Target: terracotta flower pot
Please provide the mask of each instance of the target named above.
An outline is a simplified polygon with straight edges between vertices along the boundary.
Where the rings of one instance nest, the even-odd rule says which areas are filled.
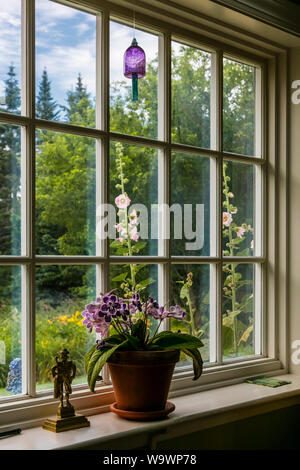
[[[108,361],[108,365],[111,376],[116,401],[118,409],[130,411],[147,412],[162,410],[165,408],[172,376],[176,362],[179,360],[180,352],[177,350],[169,351],[117,351],[112,355]]]

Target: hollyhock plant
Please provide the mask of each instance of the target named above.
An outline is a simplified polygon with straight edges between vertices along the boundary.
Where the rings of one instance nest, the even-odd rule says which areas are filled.
[[[115,198],[115,202],[116,206],[120,209],[124,209],[128,207],[129,206],[131,201],[127,195],[125,194],[121,194]]]
[[[253,324],[250,316],[249,320],[249,324],[242,328],[243,323],[238,316],[252,309],[252,293],[246,292],[241,301],[239,297],[246,285],[252,284],[252,281],[243,279],[238,267],[237,263],[230,262],[223,265],[223,272],[225,273],[223,290],[225,301],[231,308],[226,310],[226,314],[223,315],[223,327],[231,329],[232,333],[232,345],[231,352],[234,356],[238,355],[241,344],[249,340],[250,334],[253,330]],[[224,198],[223,205],[224,209],[223,216],[223,236],[225,241],[226,249],[222,251],[224,257],[228,256],[232,257],[236,256],[249,256],[254,247],[253,240],[251,241],[247,238],[247,234],[253,235],[253,227],[249,224],[243,223],[239,225],[235,222],[238,209],[233,205],[231,201],[234,196],[230,189],[229,184],[231,179],[226,173],[227,167],[227,163],[223,163],[223,190]],[[242,244],[249,244],[245,249],[241,249]],[[243,321],[247,318],[245,314]]]
[[[232,221],[232,217],[231,213],[227,212],[223,212],[223,226],[229,227]]]
[[[236,231],[237,237],[241,238],[243,237],[245,232],[247,232],[245,231],[247,230],[242,227],[238,227]]]
[[[132,240],[136,242],[138,241],[139,237],[137,230],[137,227],[135,226],[131,228],[130,232],[130,236],[131,240]]]
[[[137,225],[138,223],[138,215],[136,210],[132,210],[132,211],[129,215],[130,224],[133,225]]]
[[[118,233],[118,237],[111,243],[111,247],[116,250],[116,254],[126,256],[131,256],[140,252],[146,246],[146,242],[140,240],[139,225],[139,215],[138,211],[130,207],[120,207],[120,196],[114,199],[118,209],[118,214],[119,220],[115,227]],[[184,319],[184,327],[190,334],[198,337],[202,336],[202,331],[194,318],[196,309],[194,307],[190,292],[192,285],[191,277],[193,273],[189,273],[186,281],[178,281],[183,283],[181,291],[186,293],[188,305],[188,309],[187,316],[184,310],[178,305],[172,306],[169,311],[163,306],[159,306],[155,300],[150,297],[147,308],[149,327],[156,321],[161,323],[164,319],[169,318],[180,321]],[[135,297],[141,292],[145,292],[154,281],[150,276],[145,278],[141,276],[143,264],[136,265],[132,263],[126,266],[123,272],[112,278],[112,282],[121,282],[120,287],[120,292],[123,297],[127,299],[131,299],[130,306],[131,313],[135,312],[137,318],[143,317],[143,313],[141,307],[140,300]],[[126,185],[128,181],[124,173],[125,163],[122,144],[116,142],[116,164],[120,181],[116,185],[116,190],[127,198]],[[183,303],[186,299],[182,297]]]
[[[163,321],[167,318],[185,321],[186,312],[178,305],[167,307],[159,305],[152,296],[143,301],[138,293],[133,293],[131,299],[123,299],[112,291],[99,296],[95,302],[90,302],[82,313],[83,323],[91,334],[93,330],[99,335],[96,343],[87,354],[85,361],[89,387],[93,392],[101,369],[109,358],[117,349],[121,351],[144,351],[181,350],[193,359],[194,375],[194,381],[201,376],[203,363],[199,349],[204,345],[200,339],[190,334],[170,331],[159,331]],[[150,332],[149,326],[151,319],[156,320],[156,329],[154,333]]]

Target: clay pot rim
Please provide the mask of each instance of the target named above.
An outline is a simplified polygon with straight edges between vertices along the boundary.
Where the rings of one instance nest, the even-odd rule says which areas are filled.
[[[139,364],[169,364],[175,363],[179,361],[180,354],[180,350],[176,349],[170,350],[156,350],[150,351],[140,350],[134,351],[130,350],[120,351],[115,351],[112,355],[108,360],[107,363],[118,364],[126,364],[130,365]]]

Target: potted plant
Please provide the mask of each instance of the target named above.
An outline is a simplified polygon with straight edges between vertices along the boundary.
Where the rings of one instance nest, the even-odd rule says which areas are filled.
[[[119,297],[112,291],[97,298],[96,302],[88,304],[82,314],[84,318],[83,322],[91,333],[93,328],[101,337],[86,355],[85,363],[89,388],[94,392],[96,382],[105,363],[108,363],[113,385],[116,401],[110,409],[123,417],[131,419],[153,419],[165,416],[175,408],[173,404],[167,402],[167,398],[171,380],[175,365],[182,351],[193,359],[194,381],[200,377],[203,363],[199,349],[203,344],[199,338],[186,333],[167,331],[159,331],[162,322],[167,318],[179,319],[183,321],[186,313],[179,305],[172,306],[167,310],[150,297],[143,302],[138,293],[133,293],[131,298],[124,299]],[[151,322],[156,325],[153,332],[150,327]]]

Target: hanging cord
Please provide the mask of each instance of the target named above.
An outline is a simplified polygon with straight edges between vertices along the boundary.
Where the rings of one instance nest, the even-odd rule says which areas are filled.
[[[133,10],[133,26],[134,32],[133,36],[135,39],[136,35],[136,27],[135,14],[135,10]]]

